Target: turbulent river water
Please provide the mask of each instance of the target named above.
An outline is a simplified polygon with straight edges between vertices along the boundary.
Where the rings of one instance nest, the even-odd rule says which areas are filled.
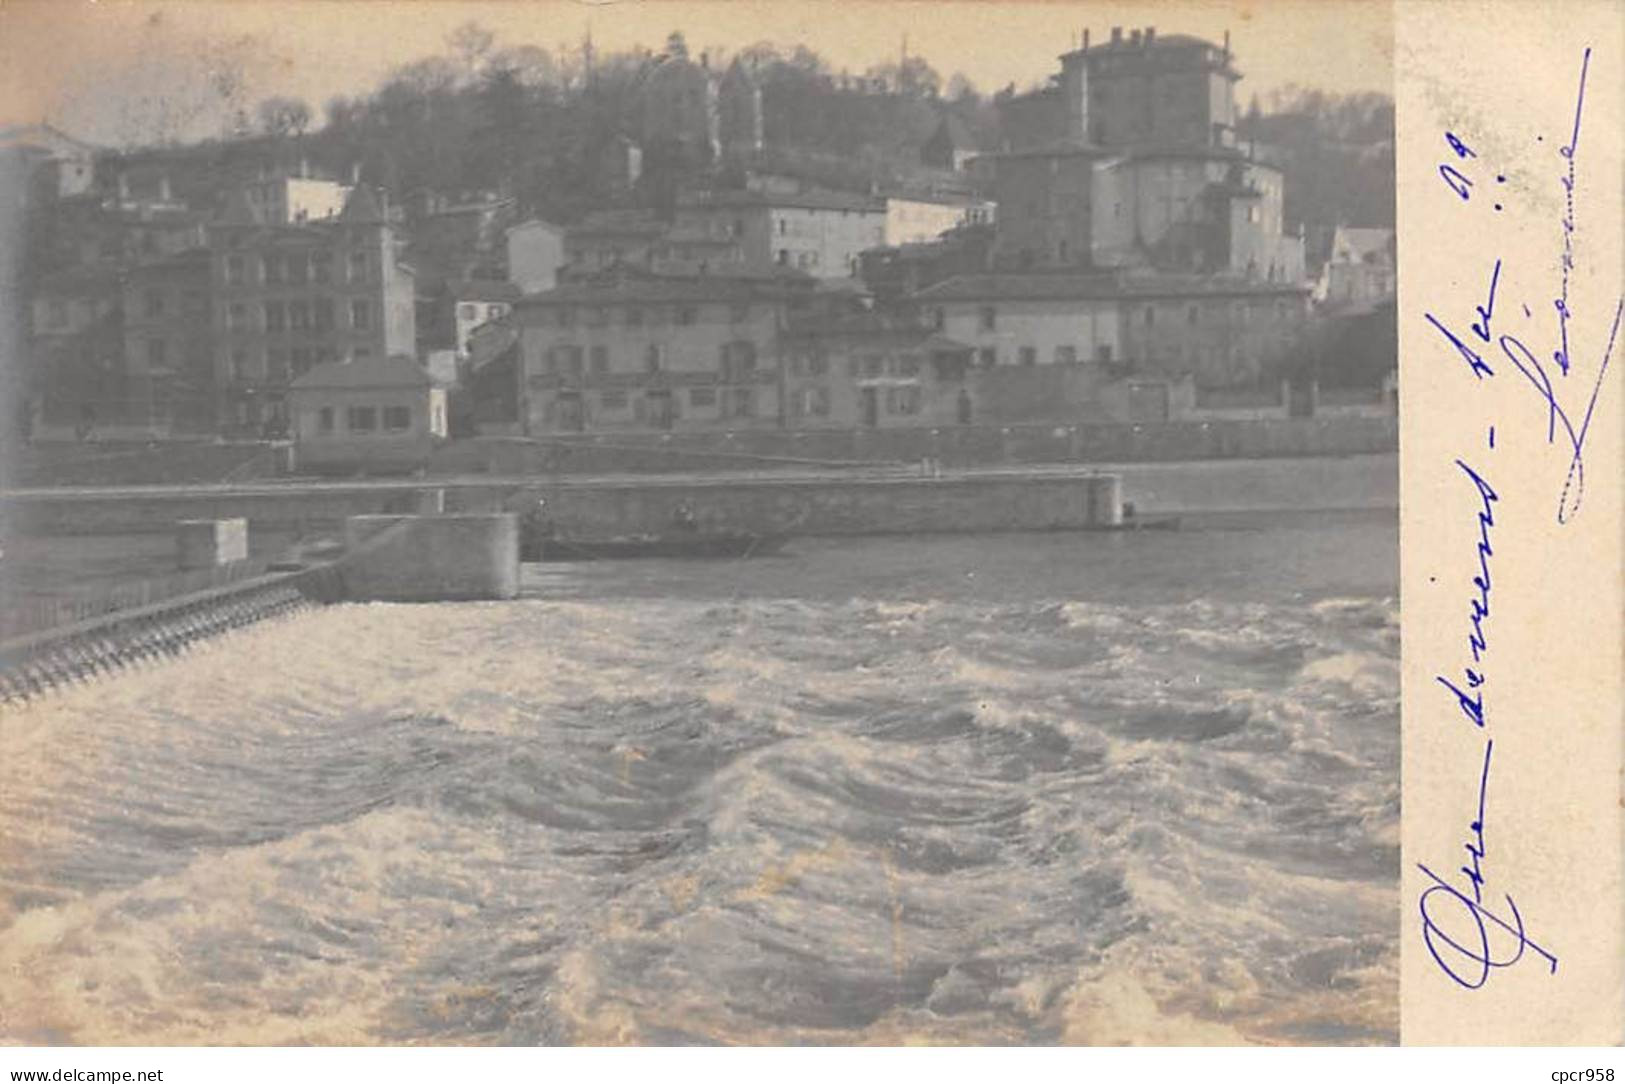
[[[514,603],[342,606],[241,631],[176,660],[96,681],[0,718],[0,1038],[31,1043],[852,1043],[1393,1042],[1397,1039],[1398,711],[1397,526],[1392,512],[1202,518],[1178,533],[798,540],[784,556],[729,563],[629,562],[527,568],[525,597]]]

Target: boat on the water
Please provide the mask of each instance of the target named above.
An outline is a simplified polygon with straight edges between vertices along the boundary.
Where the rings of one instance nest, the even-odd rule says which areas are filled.
[[[554,562],[610,559],[666,558],[689,559],[717,559],[754,557],[778,552],[789,539],[790,535],[723,531],[697,531],[625,536],[600,539],[574,539],[556,536],[531,536],[522,539],[521,556],[524,561]]]

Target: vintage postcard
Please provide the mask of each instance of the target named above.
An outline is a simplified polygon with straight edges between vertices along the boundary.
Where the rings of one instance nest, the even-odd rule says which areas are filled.
[[[672,0],[635,3],[141,2],[0,6],[0,1045],[41,1046],[1178,1046],[1613,1045],[1625,1038],[1621,676],[1621,7],[1355,1],[1280,4]]]

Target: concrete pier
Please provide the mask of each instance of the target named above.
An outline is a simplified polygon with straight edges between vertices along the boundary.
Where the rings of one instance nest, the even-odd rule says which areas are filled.
[[[176,524],[178,566],[182,571],[216,567],[246,560],[248,556],[248,520],[240,517],[226,519],[182,520]]]
[[[519,591],[518,518],[510,514],[368,515],[350,517],[345,524],[346,552],[341,564],[346,597],[356,601],[429,601],[515,598]]]

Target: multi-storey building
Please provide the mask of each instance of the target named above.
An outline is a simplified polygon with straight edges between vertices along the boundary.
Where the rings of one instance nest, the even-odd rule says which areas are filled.
[[[1393,299],[1396,292],[1396,256],[1393,229],[1354,228],[1338,226],[1333,235],[1329,257],[1316,284],[1316,300],[1331,309],[1358,308],[1380,305]]]
[[[620,429],[745,428],[782,425],[781,367],[778,356],[778,332],[792,316],[839,305],[805,276],[702,276],[666,277],[617,273],[596,281],[572,282],[519,300],[514,314],[519,328],[520,419],[532,435]]]
[[[70,425],[90,425],[123,417],[128,397],[127,378],[124,367],[120,275],[115,269],[80,265],[41,275],[34,280],[30,301],[30,364],[23,392],[38,406],[43,422]]]
[[[842,278],[857,275],[861,252],[886,244],[887,207],[884,199],[831,191],[771,192],[741,190],[706,193],[679,200],[676,223],[714,237],[729,237],[737,243],[745,265],[752,268],[789,267],[820,278]]]
[[[1234,83],[1241,77],[1232,64],[1228,38],[1222,47],[1187,35],[1157,36],[1155,27],[1125,35],[1116,27],[1109,42],[1091,47],[1086,32],[1082,48],[1066,54],[1050,97],[1050,138],[1016,146],[995,159],[995,198],[1000,208],[998,257],[1004,266],[1019,269],[1140,266],[1183,272],[1229,273],[1272,282],[1300,282],[1303,277],[1303,241],[1284,232],[1282,171],[1234,143]]]
[[[1058,365],[1096,366],[1106,372],[1194,378],[1199,387],[1217,387],[1256,379],[1273,362],[1289,356],[1298,348],[1307,315],[1307,288],[1300,284],[1258,282],[1226,276],[1102,273],[1072,274],[1026,273],[960,276],[920,291],[914,298],[942,334],[975,348],[978,367]]]
[[[366,186],[356,186],[337,216],[287,224],[269,222],[241,191],[234,193],[223,215],[210,228],[216,378],[222,393],[223,425],[276,431],[286,425],[285,396],[289,382],[315,365],[333,361],[378,359],[415,352],[414,284],[411,270],[398,260],[396,235],[378,197]]]
[[[968,424],[974,417],[973,394],[968,381],[974,350],[908,318],[870,312],[834,318],[795,322],[781,335],[780,352],[783,360],[784,424],[791,429],[850,428],[890,428]]]
[[[156,431],[207,431],[216,425],[215,381],[210,297],[211,259],[207,248],[198,248],[135,266],[125,276],[123,286],[123,352],[131,412],[148,414],[150,427]]]

